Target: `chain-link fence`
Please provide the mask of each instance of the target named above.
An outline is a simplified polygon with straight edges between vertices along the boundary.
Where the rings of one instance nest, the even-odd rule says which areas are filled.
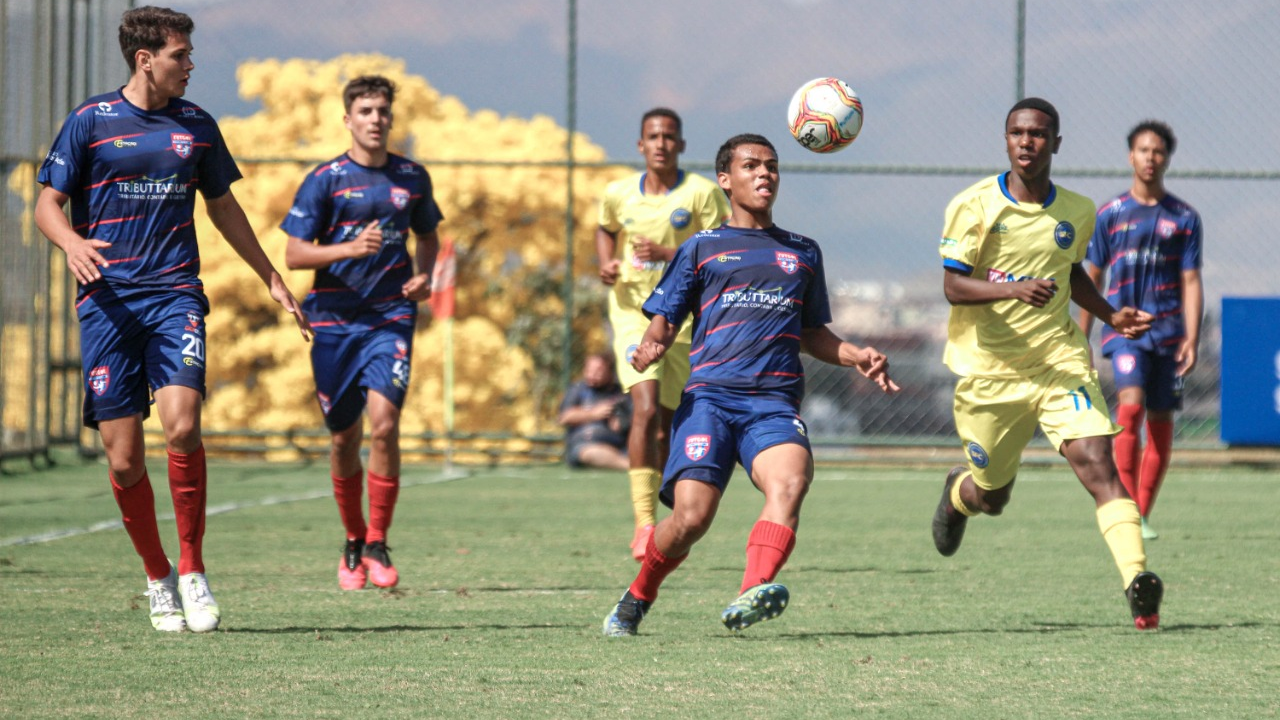
[[[1280,67],[1280,16],[1263,0],[1206,5],[1190,0],[1147,3],[1128,0],[880,3],[829,0],[591,3],[503,0],[463,7],[442,1],[410,3],[265,0],[173,3],[196,18],[196,70],[189,95],[224,123],[264,114],[246,61],[375,52],[403,60],[405,74],[423,78],[440,97],[427,106],[430,121],[405,146],[435,174],[447,219],[441,230],[459,240],[460,278],[485,276],[460,297],[460,363],[476,362],[475,374],[517,378],[499,391],[462,393],[454,436],[502,453],[513,437],[543,441],[555,436],[554,401],[521,405],[522,396],[556,397],[587,353],[602,347],[603,294],[594,274],[594,194],[607,178],[634,167],[639,115],[652,106],[669,105],[685,116],[685,167],[706,174],[719,142],[737,132],[761,132],[778,144],[784,179],[775,218],[781,226],[816,238],[824,247],[838,333],[889,352],[904,393],[886,398],[848,371],[811,362],[805,414],[818,443],[951,444],[951,375],[940,362],[947,314],[936,247],[946,201],[970,183],[1008,167],[1000,135],[1006,110],[1019,95],[1047,96],[1062,112],[1063,147],[1054,164],[1056,181],[1101,203],[1129,187],[1125,133],[1145,117],[1166,119],[1180,136],[1168,188],[1198,208],[1204,218],[1206,310],[1200,365],[1189,381],[1178,429],[1181,441],[1217,445],[1220,296],[1274,294],[1280,255],[1266,233],[1280,218],[1272,198],[1280,176],[1280,140],[1268,122],[1280,108],[1269,68]],[[74,327],[60,259],[35,232],[30,217],[34,169],[71,104],[125,80],[113,33],[125,2],[48,2],[3,0],[4,76],[3,170],[9,183],[0,207],[4,249],[0,403],[4,416],[3,454],[26,453],[55,440],[76,438],[80,384]],[[832,157],[811,155],[787,138],[782,115],[794,87],[823,74],[840,76],[860,93],[868,110],[863,134],[847,151]],[[213,427],[238,447],[323,448],[318,411],[308,419],[276,422],[263,416]],[[303,148],[282,158],[265,151],[271,128],[230,143],[248,176],[291,175],[332,155]],[[434,405],[411,398],[405,415],[426,414],[406,442],[437,449],[443,433]],[[559,238],[529,234],[541,255],[490,240],[543,222],[549,213],[561,216]],[[498,216],[495,204],[554,186],[562,202]],[[302,381],[272,386],[264,372],[242,382],[245,393],[309,393]],[[515,354],[486,359],[487,350],[465,347],[466,333],[498,336]],[[276,217],[255,225],[278,266],[283,264]],[[514,306],[468,327],[466,313],[489,301]],[[308,121],[331,129],[338,147],[348,138],[337,118],[320,113]],[[526,133],[539,133],[540,150],[500,151]],[[515,285],[558,299],[553,308],[512,291]],[[440,373],[437,344],[422,344],[432,356],[417,373]],[[453,101],[468,109],[461,130],[447,123]],[[240,338],[211,338],[209,346],[226,348]],[[548,132],[546,122],[579,134]]]

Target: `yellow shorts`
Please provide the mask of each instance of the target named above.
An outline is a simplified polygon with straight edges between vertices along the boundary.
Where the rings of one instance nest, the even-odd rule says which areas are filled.
[[[957,383],[954,402],[955,421],[976,485],[987,490],[1001,489],[1014,479],[1020,465],[1022,452],[1031,440],[1038,424],[1056,450],[1067,440],[1114,435],[1121,431],[1110,419],[1096,371],[1080,365],[1064,371],[1056,369],[1031,378],[1004,379],[961,377]]]
[[[678,407],[685,386],[690,374],[690,321],[686,321],[677,336],[676,341],[659,361],[650,365],[644,372],[638,372],[631,367],[629,360],[651,322],[640,309],[620,306],[617,298],[619,293],[609,292],[609,318],[613,333],[613,349],[617,362],[617,375],[623,390],[629,392],[632,387],[643,381],[656,380],[659,384],[659,402],[661,406],[673,410]]]

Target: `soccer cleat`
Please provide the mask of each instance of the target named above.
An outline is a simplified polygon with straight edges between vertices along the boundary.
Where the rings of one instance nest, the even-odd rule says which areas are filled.
[[[1125,591],[1134,620],[1135,627],[1140,630],[1153,630],[1158,629],[1159,619],[1159,608],[1163,594],[1163,583],[1157,575],[1151,572],[1143,571],[1136,576]]]
[[[166,632],[180,632],[187,627],[179,597],[176,569],[171,565],[170,573],[164,578],[159,580],[148,580],[148,589],[145,594],[149,597],[150,619],[154,629]]]
[[[360,590],[364,588],[367,582],[368,574],[363,561],[362,554],[365,543],[360,539],[348,539],[345,544],[338,568],[338,577],[340,588],[344,590]]]
[[[637,634],[638,626],[651,607],[651,602],[638,599],[628,590],[624,594],[612,612],[604,619],[603,628],[603,634],[607,637],[618,637],[633,636]]]
[[[936,548],[941,555],[949,557],[956,553],[962,541],[968,517],[956,510],[951,503],[951,492],[953,484],[958,481],[967,468],[963,466],[955,466],[946,476],[942,495],[932,521],[932,533]]]
[[[754,624],[775,618],[782,614],[789,600],[789,591],[781,584],[772,583],[757,585],[747,589],[722,612],[722,623],[731,631],[738,632]]]
[[[389,555],[390,548],[386,546],[385,541],[373,541],[365,544],[363,550],[363,564],[373,585],[380,588],[392,588],[398,584],[398,572],[393,565]]]
[[[1159,533],[1150,527],[1146,518],[1142,516],[1141,521],[1141,531],[1143,540],[1154,540],[1159,538]]]
[[[646,552],[648,543],[654,532],[655,527],[652,525],[645,525],[645,526],[637,528],[630,546],[633,558],[638,562],[643,562]]]
[[[187,627],[193,632],[199,633],[210,632],[218,628],[220,621],[220,609],[210,590],[205,573],[190,573],[182,575],[178,578],[178,587]]]

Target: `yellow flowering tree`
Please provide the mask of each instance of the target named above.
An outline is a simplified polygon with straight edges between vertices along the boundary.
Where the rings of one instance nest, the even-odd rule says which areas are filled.
[[[241,96],[262,102],[262,109],[249,117],[220,119],[223,133],[246,178],[232,187],[263,245],[297,297],[305,295],[312,281],[312,272],[287,272],[283,262],[285,237],[278,227],[307,168],[349,149],[350,136],[342,124],[341,88],[351,77],[381,73],[397,84],[391,150],[424,161],[432,175],[436,198],[445,216],[440,235],[454,239],[458,253],[455,370],[456,427],[459,431],[534,434],[554,429],[552,410],[558,397],[561,353],[547,352],[547,338],[563,342],[563,300],[556,288],[565,271],[564,211],[567,193],[566,170],[549,163],[563,163],[567,132],[548,117],[504,117],[488,110],[471,111],[456,98],[440,94],[423,78],[406,72],[403,61],[377,55],[346,55],[325,62],[301,59],[248,61],[237,70]],[[204,424],[213,430],[250,429],[277,430],[320,427],[307,350],[291,320],[272,302],[261,283],[218,235],[202,211],[196,214],[202,246],[202,274],[213,309],[207,321],[210,389]],[[575,174],[574,199],[577,250],[574,272],[581,290],[574,321],[574,341],[587,349],[605,345],[591,242],[598,194],[621,170],[580,170]],[[410,393],[402,420],[405,433],[443,431],[442,371],[443,323],[433,322],[425,305],[417,329]],[[575,156],[584,163],[605,160],[604,151],[581,135],[575,138]],[[484,164],[447,164],[463,160],[481,160]]]

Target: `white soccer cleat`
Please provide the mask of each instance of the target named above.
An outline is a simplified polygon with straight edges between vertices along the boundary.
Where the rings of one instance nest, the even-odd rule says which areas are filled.
[[[181,598],[182,610],[184,614],[187,628],[196,633],[210,632],[218,628],[220,620],[220,609],[210,590],[205,573],[189,573],[179,577],[178,586]]]
[[[145,594],[149,597],[150,619],[154,629],[165,632],[182,632],[187,626],[179,596],[176,569],[171,565],[170,573],[166,577],[159,580],[148,580],[148,589]]]

